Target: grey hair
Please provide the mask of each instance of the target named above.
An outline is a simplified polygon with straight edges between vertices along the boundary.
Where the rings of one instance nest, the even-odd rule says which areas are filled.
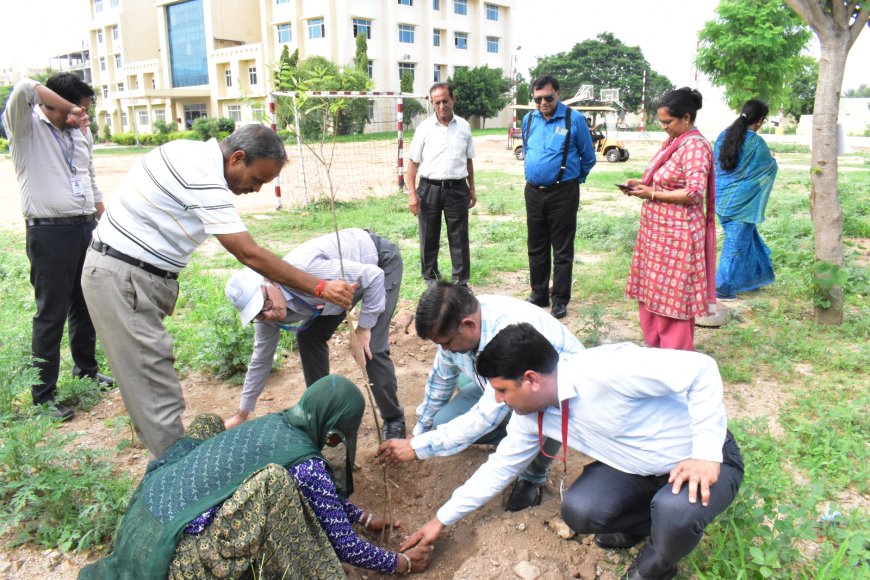
[[[225,159],[229,158],[236,151],[244,151],[246,165],[257,159],[265,158],[279,161],[283,166],[287,161],[287,156],[282,139],[268,127],[260,124],[248,124],[239,128],[220,142],[220,146]]]

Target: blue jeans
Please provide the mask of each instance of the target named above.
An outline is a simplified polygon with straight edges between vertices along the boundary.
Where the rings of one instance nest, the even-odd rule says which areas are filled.
[[[453,399],[438,411],[433,418],[432,430],[467,412],[477,403],[482,394],[480,387],[463,375],[460,379],[460,390]],[[519,478],[538,486],[542,486],[546,482],[550,464],[553,460],[539,452],[530,465],[520,474]],[[506,435],[506,428],[510,415],[493,430],[485,434],[475,441],[475,444],[490,444],[497,445]],[[561,442],[545,437],[544,446],[546,453],[552,456],[556,455],[561,447]]]
[[[579,534],[625,532],[638,536],[649,536],[649,541],[637,559],[637,570],[645,577],[656,577],[670,570],[697,546],[707,525],[733,502],[743,478],[743,464],[739,448],[729,432],[723,447],[723,460],[718,481],[712,486],[709,506],[703,507],[699,500],[694,505],[688,502],[688,485],[684,484],[680,492],[674,496],[668,483],[669,475],[643,476],[625,473],[597,461],[586,466],[582,474],[565,493],[561,509],[563,520]]]

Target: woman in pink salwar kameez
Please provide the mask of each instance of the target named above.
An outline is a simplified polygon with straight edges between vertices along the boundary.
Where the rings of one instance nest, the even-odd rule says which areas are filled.
[[[651,347],[694,350],[694,318],[712,313],[715,308],[715,206],[713,156],[711,145],[694,126],[697,112],[702,107],[702,97],[698,91],[685,87],[665,94],[657,110],[659,122],[669,137],[650,163],[641,180],[627,179],[625,194],[643,199],[639,229],[625,293],[627,297],[638,300],[640,322],[646,344]]]

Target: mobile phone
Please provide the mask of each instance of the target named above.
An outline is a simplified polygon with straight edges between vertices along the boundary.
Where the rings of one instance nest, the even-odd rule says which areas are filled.
[[[614,184],[614,185],[624,192],[630,191],[634,188],[618,183]]]

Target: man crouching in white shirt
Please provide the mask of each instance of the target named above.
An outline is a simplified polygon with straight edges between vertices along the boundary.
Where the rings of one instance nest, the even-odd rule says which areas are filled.
[[[480,375],[488,378],[499,402],[504,401],[514,412],[508,427],[508,434],[485,464],[438,510],[436,517],[410,536],[399,549],[435,542],[445,526],[454,524],[501,492],[538,453],[541,434],[596,459],[564,493],[561,509],[563,519],[578,534],[594,533],[597,546],[612,549],[626,549],[648,538],[646,545],[624,579],[671,579],[677,574],[677,563],[697,546],[707,525],[733,502],[744,476],[740,450],[727,428],[720,375],[715,361],[706,355],[685,351],[643,348],[630,343],[603,346],[560,357],[549,341],[528,323],[507,326],[482,350],[476,365]]]

